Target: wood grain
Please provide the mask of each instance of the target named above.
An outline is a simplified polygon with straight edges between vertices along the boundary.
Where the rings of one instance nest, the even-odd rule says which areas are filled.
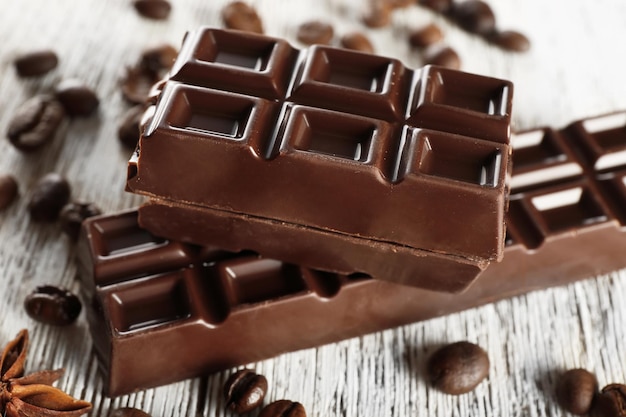
[[[30,328],[32,340],[28,370],[65,366],[66,374],[59,385],[71,394],[94,402],[93,416],[107,416],[114,407],[135,406],[155,416],[226,416],[220,390],[228,372],[113,399],[101,396],[102,386],[84,317],[70,328],[53,328],[30,321],[22,307],[22,300],[37,284],[52,283],[78,291],[72,247],[56,225],[32,224],[24,210],[33,184],[41,175],[54,170],[67,176],[73,185],[74,198],[96,202],[106,213],[138,205],[142,199],[123,192],[127,154],[116,139],[116,125],[126,106],[120,95],[118,82],[125,66],[133,64],[143,48],[165,41],[178,46],[186,30],[202,25],[221,26],[219,12],[226,0],[174,0],[170,19],[159,23],[139,17],[128,0],[2,0],[0,23],[0,128],[4,133],[17,106],[35,93],[48,92],[61,78],[78,77],[95,88],[102,102],[97,117],[67,121],[51,145],[34,155],[22,155],[5,140],[0,140],[0,171],[18,176],[22,197],[0,216],[0,342],[7,342],[22,328]],[[582,366],[596,373],[601,384],[626,381],[626,357],[621,345],[626,339],[626,275],[624,271],[562,288],[541,291],[454,315],[291,354],[252,365],[269,379],[268,400],[287,398],[303,403],[311,416],[566,416],[555,404],[552,393],[559,371]],[[465,33],[428,11],[415,6],[394,13],[392,26],[370,31],[359,22],[367,0],[319,1],[289,0],[250,1],[260,12],[268,34],[294,40],[297,24],[313,18],[332,22],[338,36],[352,30],[366,31],[379,54],[397,57],[413,68],[422,65],[418,52],[411,50],[406,39],[408,29],[433,21],[442,26],[446,42],[459,51],[465,70],[511,79],[516,84],[514,121],[517,129],[548,125],[559,127],[575,119],[626,108],[626,85],[623,80],[626,58],[624,51],[626,3],[613,0],[574,2],[567,0],[491,0],[501,28],[519,30],[529,35],[533,44],[530,53],[518,55],[504,53]],[[471,393],[456,398],[434,391],[424,380],[422,368],[428,355],[440,344],[459,340],[475,341],[488,351],[492,362],[489,379]],[[56,50],[62,62],[57,70],[39,80],[18,79],[11,62],[18,53],[49,46]]]

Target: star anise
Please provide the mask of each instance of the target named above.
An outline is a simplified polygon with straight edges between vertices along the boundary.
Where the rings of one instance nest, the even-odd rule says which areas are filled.
[[[8,417],[77,417],[90,411],[92,406],[89,402],[78,400],[50,385],[62,376],[64,369],[40,371],[24,376],[24,368],[28,346],[28,330],[21,330],[15,339],[8,343],[2,352],[0,359],[0,415]]]

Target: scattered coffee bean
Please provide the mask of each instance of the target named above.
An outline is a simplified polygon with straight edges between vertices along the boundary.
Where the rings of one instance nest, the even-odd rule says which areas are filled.
[[[591,410],[591,417],[626,417],[626,385],[622,384],[611,384],[604,387],[596,396],[593,402]]]
[[[143,70],[154,73],[159,74],[168,70],[171,68],[178,53],[177,49],[168,44],[163,44],[145,49],[142,53],[140,60],[140,66]]]
[[[302,24],[298,27],[297,36],[298,41],[307,45],[320,44],[327,45],[331,43],[334,33],[333,27],[327,23],[319,21],[310,21]]]
[[[306,412],[303,405],[297,402],[293,402],[288,400],[280,400],[272,403],[263,408],[258,417],[306,417]]]
[[[435,65],[458,70],[461,66],[461,61],[459,56],[455,50],[444,45],[436,44],[425,49],[423,56],[425,64]]]
[[[138,67],[131,67],[126,69],[126,76],[122,79],[121,88],[123,97],[131,104],[141,104],[145,103],[154,84],[160,81],[160,77],[156,74],[150,71],[146,71]]]
[[[454,3],[451,10],[451,18],[462,28],[468,32],[483,35],[487,35],[493,32],[496,28],[495,16],[490,6],[486,3],[480,0],[468,0]]]
[[[74,79],[67,79],[58,84],[55,90],[55,96],[63,106],[68,115],[74,117],[89,116],[97,109],[99,102],[97,95],[91,88],[85,85],[82,81]]]
[[[530,50],[530,41],[524,34],[514,31],[495,31],[486,37],[489,42],[505,50],[517,52],[524,52]]]
[[[410,6],[410,5],[414,4],[415,0],[386,0],[390,7],[394,9],[399,8],[405,8]]]
[[[598,383],[596,377],[591,373],[584,369],[572,369],[564,373],[559,379],[556,388],[556,397],[557,401],[561,407],[573,414],[580,415],[588,413],[594,397],[598,390]]]
[[[81,230],[82,222],[87,218],[102,214],[101,211],[94,203],[78,202],[72,202],[65,205],[60,212],[59,217],[61,227],[65,234],[73,241],[77,240]]]
[[[267,389],[267,379],[262,375],[257,374],[251,370],[247,369],[243,369],[236,372],[229,377],[224,386],[224,396],[226,400],[226,406],[233,411],[240,414],[248,412],[260,406],[265,396]]]
[[[16,198],[19,192],[18,185],[16,180],[13,176],[8,174],[3,174],[5,175],[0,175],[0,211],[5,209],[12,204],[12,203]]]
[[[80,301],[77,296],[67,290],[49,285],[38,287],[30,294],[26,298],[24,302],[25,309],[28,315],[35,320],[46,324],[58,326],[65,326],[73,323],[77,318],[80,313],[82,306]]]
[[[144,17],[151,19],[160,20],[167,19],[171,11],[171,5],[168,1],[164,0],[134,0],[133,4],[138,13]]]
[[[9,123],[7,135],[11,143],[18,149],[25,152],[34,151],[52,139],[63,119],[65,114],[63,107],[60,102],[53,97],[48,95],[38,95],[28,100],[18,109]]]
[[[417,29],[413,30],[409,35],[409,42],[413,47],[420,48],[424,48],[434,44],[442,40],[444,36],[441,30],[438,25],[432,23]]]
[[[131,150],[135,149],[140,136],[140,122],[145,110],[144,105],[136,105],[126,111],[121,122],[118,126],[118,138],[124,146]]]
[[[108,417],[151,417],[150,414],[138,409],[130,407],[119,408],[114,410]]]
[[[442,13],[444,14],[448,12],[451,8],[453,0],[417,0],[417,3],[420,5],[430,9],[438,13]]]
[[[374,49],[369,39],[363,34],[359,32],[353,32],[343,36],[340,41],[342,47],[348,49],[359,51],[367,53],[373,53]]]
[[[34,51],[21,55],[15,59],[14,64],[18,75],[22,77],[27,77],[42,76],[57,67],[59,61],[55,52],[51,50],[42,50],[40,51]]]
[[[235,1],[226,5],[222,10],[222,19],[225,27],[227,28],[262,34],[263,32],[263,26],[261,18],[253,7],[241,1]]]
[[[61,210],[69,200],[71,192],[70,186],[66,179],[56,173],[49,173],[41,178],[36,184],[28,205],[28,209],[31,217],[34,221],[45,222],[52,222],[56,220]]]
[[[370,0],[367,11],[363,18],[363,23],[367,26],[371,28],[379,28],[387,26],[391,23],[391,15],[392,9],[387,1],[381,0]]]
[[[489,370],[489,359],[487,353],[478,345],[465,341],[461,341],[443,347],[434,353],[430,358],[428,364],[428,376],[431,383],[438,389],[445,393],[456,395],[463,394],[471,391],[482,381],[487,377]]]

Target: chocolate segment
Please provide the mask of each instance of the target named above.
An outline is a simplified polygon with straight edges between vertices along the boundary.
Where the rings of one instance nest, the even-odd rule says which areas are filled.
[[[446,314],[535,290],[560,285],[626,267],[623,248],[626,243],[626,159],[620,156],[626,141],[626,112],[579,121],[562,130],[539,129],[517,134],[512,139],[514,164],[506,246],[503,261],[492,264],[465,292],[458,294],[435,292],[368,278],[362,274],[342,275],[322,272],[260,257],[250,252],[235,253],[189,245],[156,237],[139,227],[135,211],[86,219],[79,247],[80,270],[88,298],[87,313],[109,395],[119,395],[268,358],[284,352],[307,348]]]
[[[157,235],[197,244],[225,246],[220,235],[231,234],[228,250],[252,249],[263,255],[337,273],[365,272],[375,277],[443,291],[459,291],[468,286],[489,262],[501,259],[504,238],[505,178],[509,163],[509,127],[512,91],[510,82],[433,67],[415,71],[390,58],[318,45],[298,51],[282,40],[253,34],[205,29],[189,35],[155,106],[149,109],[138,150],[129,163],[128,190],[153,197],[153,207],[141,212],[140,224]],[[252,232],[237,227],[247,222],[268,226],[271,234],[293,242],[289,248],[271,244],[268,252]],[[307,255],[312,247],[329,247],[339,240],[346,242],[331,259]],[[392,267],[383,263],[362,261],[393,252],[402,253],[406,260]],[[147,213],[157,205],[168,211],[168,222]],[[170,227],[170,220],[179,224],[180,232]],[[204,226],[195,235],[186,232]]]

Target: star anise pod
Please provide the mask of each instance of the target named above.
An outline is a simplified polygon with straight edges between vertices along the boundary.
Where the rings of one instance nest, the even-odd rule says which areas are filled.
[[[77,417],[90,411],[92,406],[89,402],[78,400],[50,385],[62,376],[64,369],[40,371],[24,376],[24,368],[28,346],[28,330],[21,330],[17,337],[6,345],[0,357],[0,415],[10,417]]]

